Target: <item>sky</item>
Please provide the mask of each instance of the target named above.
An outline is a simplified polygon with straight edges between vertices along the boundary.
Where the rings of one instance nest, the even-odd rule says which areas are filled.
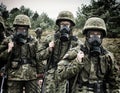
[[[47,13],[49,17],[54,19],[57,18],[59,12],[61,11],[68,10],[66,11],[71,11],[76,18],[76,12],[78,9],[79,6],[80,8],[82,4],[86,4],[86,5],[90,4],[90,1],[92,0],[0,0],[0,2],[1,2],[7,6],[7,10],[10,10],[16,7],[19,8],[21,8],[19,7],[23,5],[27,8],[29,8],[35,12],[36,11],[40,14],[44,12],[45,13]]]

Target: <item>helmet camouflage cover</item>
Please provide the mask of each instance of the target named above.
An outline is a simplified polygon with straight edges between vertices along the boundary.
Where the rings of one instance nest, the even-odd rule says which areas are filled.
[[[5,26],[3,18],[0,16],[0,23],[2,26],[4,30],[5,28]]]
[[[31,25],[30,18],[26,15],[21,14],[16,16],[14,21],[13,24],[14,28],[16,26],[28,26],[30,29]]]
[[[93,18],[89,18],[86,22],[84,26],[83,30],[82,30],[84,35],[88,32],[86,31],[93,29],[102,31],[103,35],[104,38],[107,34],[106,27],[104,20],[100,18],[96,17],[91,17]]]
[[[62,21],[66,20],[71,22],[74,27],[75,23],[75,20],[73,14],[69,11],[61,11],[58,16],[56,21],[56,25],[59,25],[59,22]]]
[[[35,33],[37,31],[41,31],[43,29],[39,27],[37,29],[36,27]]]

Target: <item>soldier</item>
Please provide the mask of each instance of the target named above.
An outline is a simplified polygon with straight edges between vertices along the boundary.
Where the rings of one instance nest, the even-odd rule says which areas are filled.
[[[8,61],[4,60],[1,56],[5,53],[4,52],[7,48],[7,44],[5,44],[3,43],[5,38],[5,27],[3,18],[0,16],[0,79],[1,91],[0,89],[1,93],[3,93],[1,92],[7,93],[7,80],[5,78],[6,78],[5,72],[4,74],[5,69],[4,69],[7,62]],[[5,79],[5,83],[4,80],[4,78]]]
[[[14,21],[13,24],[15,33],[11,39],[11,40],[8,45],[8,51],[7,49],[9,56],[8,54],[9,65],[7,69],[8,75],[8,93],[22,93],[24,88],[25,88],[25,93],[40,93],[40,88],[38,84],[37,75],[37,63],[38,65],[36,58],[36,54],[38,42],[37,43],[36,39],[30,37],[28,31],[29,33],[29,28],[31,27],[31,23],[29,17],[25,15],[21,14],[16,16]]]
[[[63,57],[66,53],[70,47],[73,47],[77,45],[78,43],[77,44],[77,39],[72,33],[72,29],[75,25],[74,18],[72,13],[68,11],[61,11],[58,16],[56,21],[56,25],[59,27],[57,31],[56,31],[54,35],[48,36],[47,37],[45,41],[44,41],[42,46],[39,50],[40,52],[38,53],[39,59],[39,60],[46,59],[47,59],[47,65],[45,69],[45,75],[42,88],[42,92],[45,93],[57,93],[56,90],[56,85],[57,83],[55,81],[56,72],[55,72],[57,68],[57,64]]]
[[[40,42],[41,37],[43,30],[42,32],[42,28],[38,27],[40,28],[38,28],[35,30],[36,36],[36,37],[39,41]]]
[[[71,91],[70,93],[119,93],[119,86],[117,81],[118,75],[117,77],[118,68],[115,61],[114,60],[112,53],[111,53],[105,49],[102,45],[103,38],[107,35],[106,27],[104,22],[103,19],[96,17],[92,17],[87,20],[83,29],[83,34],[86,37],[85,44],[79,48],[83,51],[78,50],[78,55],[77,53],[76,59],[72,60],[68,65],[59,71],[58,69],[57,73],[57,77],[59,81],[60,82],[64,80],[65,79],[74,78],[74,81],[72,82]],[[67,57],[63,60],[61,61],[65,62],[68,61]],[[67,56],[72,56],[72,53],[68,53]]]

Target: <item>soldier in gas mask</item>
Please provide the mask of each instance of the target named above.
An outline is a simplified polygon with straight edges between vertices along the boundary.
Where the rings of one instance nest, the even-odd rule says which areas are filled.
[[[113,55],[102,46],[102,42],[103,38],[107,35],[105,23],[103,19],[96,17],[92,17],[87,20],[83,29],[83,34],[86,37],[85,44],[80,46],[80,47],[73,55],[72,51],[73,49],[69,50],[67,55],[69,56],[63,60],[61,61],[65,62],[69,62],[69,64],[59,71],[57,71],[57,77],[59,81],[60,82],[64,80],[64,79],[68,79],[72,78],[72,82],[73,81],[70,87],[70,93],[119,93],[119,89],[118,74],[118,67],[114,59]],[[75,54],[77,54],[75,59],[70,61],[69,59],[69,57],[73,58],[71,57]]]
[[[18,45],[24,45],[25,43],[27,43],[27,38],[28,38],[28,28],[30,27],[30,21],[27,19],[27,17],[25,18],[25,20],[24,19],[22,19],[22,16],[18,16],[15,19],[13,23],[13,25],[15,27],[15,33],[13,39]],[[23,21],[23,24],[22,21]],[[24,16],[23,16],[24,17]],[[21,22],[20,22],[21,21]]]
[[[83,35],[87,36],[86,37],[86,41],[85,42],[87,49],[88,47],[89,55],[92,56],[99,56],[102,52],[102,46],[101,46],[103,38],[106,36],[107,32],[106,31],[106,27],[104,21],[101,19],[96,20],[91,18],[91,19],[88,20],[85,25],[83,29]]]
[[[57,24],[59,28],[57,32],[59,32],[59,37],[62,42],[65,42],[70,40],[73,32],[72,31],[72,27],[75,25],[72,13],[71,16],[69,12],[68,11],[69,15],[68,16],[66,11],[66,13],[62,12],[60,13],[59,14],[56,21],[56,26]]]
[[[43,33],[42,28],[38,27],[40,28],[36,28],[35,33],[36,33],[36,37],[40,43],[42,33],[42,31]]]
[[[55,82],[55,72],[57,68],[57,64],[63,57],[69,49],[71,47],[73,47],[77,45],[77,39],[72,33],[72,29],[75,25],[74,18],[72,13],[68,11],[61,11],[58,16],[56,22],[57,27],[58,25],[58,30],[56,31],[54,35],[51,35],[47,36],[47,38],[43,42],[42,47],[38,50],[41,52],[38,52],[39,60],[47,59],[47,64],[45,69],[45,73],[44,77],[45,76],[43,81],[42,92],[45,93],[57,93],[56,90],[56,86],[57,86]]]
[[[31,27],[31,23],[29,17],[25,15],[21,14],[16,16],[14,21],[13,24],[13,25],[15,29],[15,34],[10,38],[9,36],[8,51],[7,49],[8,55],[7,53],[8,59],[8,61],[9,65],[7,66],[8,82],[8,93],[21,93],[23,92],[23,88],[25,88],[25,92],[28,93],[40,93],[40,88],[38,84],[37,71],[38,70],[37,65],[38,64],[36,59],[36,55],[37,47],[38,43],[35,38],[30,37],[28,32],[30,27]]]

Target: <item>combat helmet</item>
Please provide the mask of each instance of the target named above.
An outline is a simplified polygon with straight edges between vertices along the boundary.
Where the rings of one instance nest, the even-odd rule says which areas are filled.
[[[59,22],[63,20],[66,20],[71,22],[73,26],[75,26],[75,22],[73,14],[69,11],[61,11],[58,16],[56,21],[56,25],[59,25]]]
[[[42,31],[42,28],[38,27],[39,28],[36,28],[35,32],[40,31]]]
[[[29,17],[26,15],[21,14],[16,16],[14,21],[13,24],[14,28],[16,26],[28,26],[30,28],[31,27],[31,23]]]
[[[5,26],[3,18],[0,16],[0,23],[2,26],[4,30],[5,28]]]
[[[106,26],[104,20],[100,18],[96,17],[92,17],[90,18],[86,21],[86,22],[82,31],[84,36],[87,32],[89,30],[95,29],[96,31],[96,29],[102,31],[103,35],[104,38],[107,34]]]

